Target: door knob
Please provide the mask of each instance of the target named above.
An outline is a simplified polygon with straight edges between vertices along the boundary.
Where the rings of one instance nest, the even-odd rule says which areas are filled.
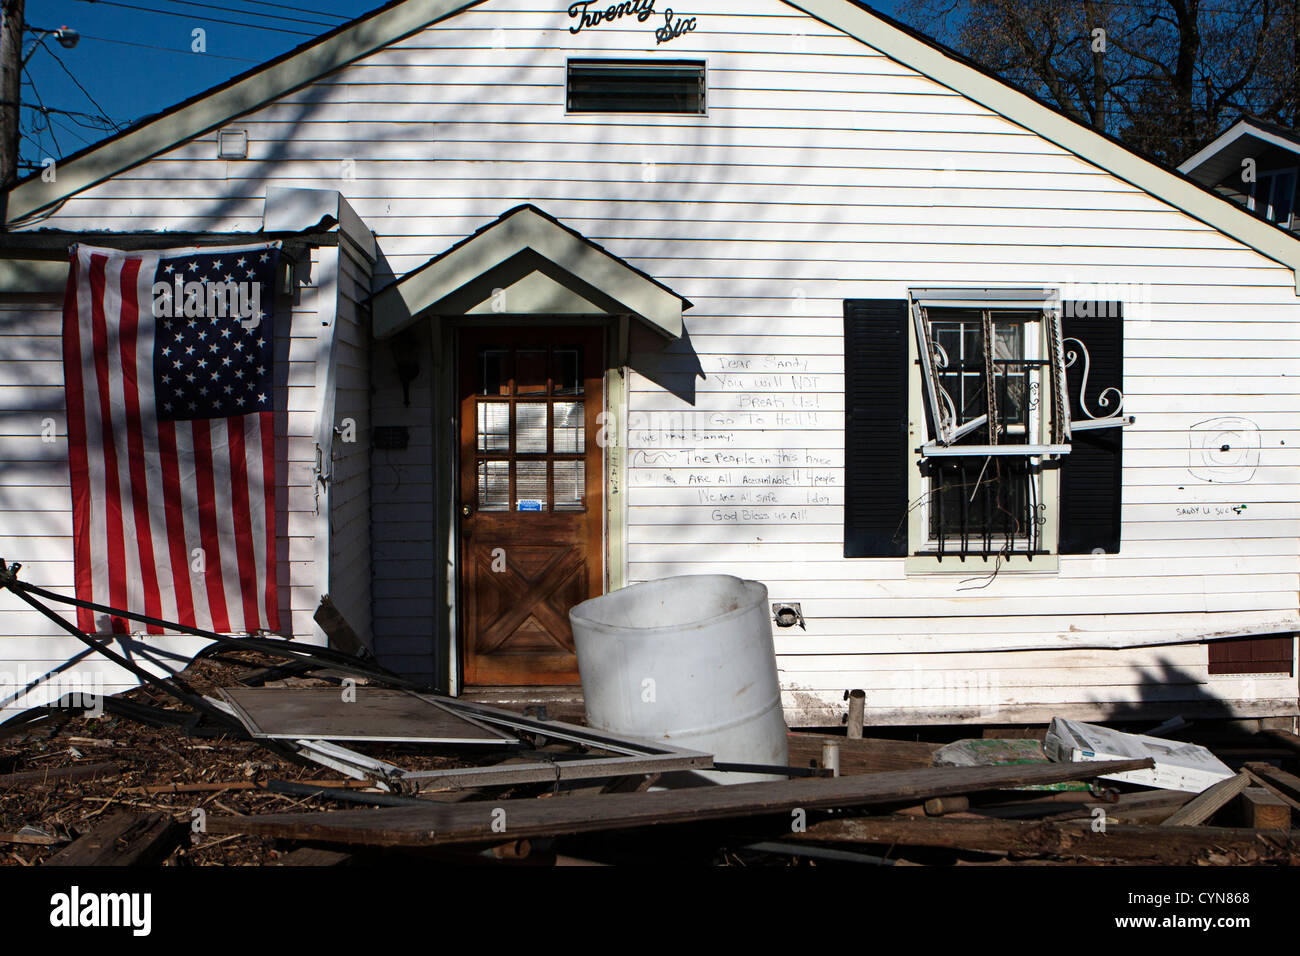
[[[465,517],[469,517],[471,514],[471,508],[467,505],[463,505],[461,511],[462,515]]]

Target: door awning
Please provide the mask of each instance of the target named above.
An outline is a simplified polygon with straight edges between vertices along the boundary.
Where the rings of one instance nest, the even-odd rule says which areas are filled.
[[[373,295],[374,334],[378,338],[388,338],[426,315],[493,313],[583,313],[632,315],[666,337],[677,338],[682,335],[682,314],[692,303],[530,203],[513,209]]]

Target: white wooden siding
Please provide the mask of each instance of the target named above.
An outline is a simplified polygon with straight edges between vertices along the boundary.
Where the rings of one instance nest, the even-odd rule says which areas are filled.
[[[371,521],[370,472],[371,422],[370,418],[371,340],[367,301],[370,291],[370,264],[341,235],[338,259],[339,263],[334,352],[334,427],[340,431],[334,436],[330,472],[330,506],[329,529],[330,553],[329,594],[341,613],[366,646],[371,645]]]
[[[0,558],[23,563],[22,579],[70,596],[74,593],[71,501],[67,465],[67,436],[61,356],[62,304],[58,298],[14,295],[0,297]],[[284,632],[312,639],[312,616],[318,600],[314,538],[314,375],[318,295],[333,295],[334,283],[326,290],[304,289],[293,303],[285,296],[276,298],[276,363],[287,370],[277,389],[276,407],[288,409],[275,417],[278,499],[277,577]],[[134,676],[86,650],[85,646],[7,592],[0,594],[0,719],[78,689],[112,694],[137,685]],[[188,637],[142,637],[142,642],[180,665],[206,642]],[[45,420],[52,420],[52,442],[42,439]],[[76,622],[72,609],[55,607],[67,621]],[[149,662],[138,653],[132,657],[146,667]],[[73,667],[57,670],[75,658]]]
[[[790,720],[817,723],[842,713],[841,691],[860,685],[878,719],[941,720],[963,715],[963,705],[909,677],[915,665],[945,675],[980,667],[1001,677],[993,710],[1006,719],[1038,719],[1058,708],[1091,717],[1162,695],[1195,702],[1208,686],[1204,645],[1125,646],[1297,620],[1300,457],[1300,306],[1289,270],[1024,129],[776,0],[704,0],[691,10],[699,29],[656,49],[649,25],[626,21],[570,34],[564,10],[526,0],[490,0],[229,124],[249,132],[248,160],[216,160],[215,135],[204,136],[67,201],[45,224],[69,228],[257,229],[267,185],[339,188],[377,235],[385,266],[400,276],[519,202],[533,202],[695,302],[685,321],[704,377],[692,377],[680,355],[634,354],[628,412],[657,416],[689,441],[631,429],[627,561],[631,580],[722,570],[761,578],[777,600],[800,600],[809,628],[776,634]],[[1058,572],[1003,573],[981,590],[961,590],[982,564],[960,574],[904,575],[902,560],[843,560],[843,298],[902,297],[908,288],[952,283],[1063,287],[1066,297],[1126,300],[1125,397],[1139,424],[1125,432],[1123,553],[1105,558],[1061,557]],[[434,556],[430,379],[422,374],[404,407],[387,346],[373,349],[373,421],[411,427],[409,450],[373,453],[374,645],[386,664],[431,673]],[[708,62],[708,116],[564,115],[565,58],[588,55],[690,57]],[[1259,466],[1251,482],[1209,485],[1189,474],[1189,428],[1220,415],[1253,419],[1261,441]],[[1257,683],[1240,699],[1295,710],[1295,678]],[[692,405],[651,382],[666,375],[695,394]],[[715,511],[747,508],[762,516],[715,521]],[[752,496],[750,502],[710,500],[708,494]]]

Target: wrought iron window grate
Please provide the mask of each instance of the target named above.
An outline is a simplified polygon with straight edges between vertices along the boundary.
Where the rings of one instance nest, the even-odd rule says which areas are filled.
[[[926,459],[922,465],[931,486],[928,501],[930,540],[926,550],[916,553],[959,558],[1046,554],[1041,541],[1045,510],[1039,499],[1041,464],[1030,457],[955,456]]]

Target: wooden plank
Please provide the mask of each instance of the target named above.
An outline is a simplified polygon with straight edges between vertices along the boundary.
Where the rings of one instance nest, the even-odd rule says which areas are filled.
[[[1295,810],[1300,811],[1300,778],[1265,763],[1246,763],[1245,768],[1255,782],[1265,787],[1289,804]]]
[[[18,832],[0,832],[0,843],[47,846],[68,842],[63,838],[50,834],[36,831],[32,832],[16,831]]]
[[[876,772],[927,768],[932,766],[932,755],[942,744],[874,738],[851,738],[839,735],[792,732],[788,734],[789,763],[793,767],[821,767],[822,744],[827,741],[839,742],[840,748],[840,772],[847,775]]]
[[[1243,771],[1232,777],[1215,784],[1186,804],[1164,821],[1163,826],[1193,826],[1203,823],[1245,789],[1250,784],[1250,776]]]
[[[352,855],[347,853],[315,847],[299,847],[278,858],[274,865],[289,866],[309,866],[318,867],[348,865],[352,860]]]
[[[932,797],[967,793],[1012,786],[1053,783],[1078,778],[1079,764],[939,768],[643,793],[569,797],[560,801],[522,799],[425,807],[403,807],[374,810],[208,817],[209,833],[243,833],[344,844],[430,846],[500,840],[503,832],[513,839],[656,825],[786,813],[791,811],[916,802]],[[1089,763],[1087,772],[1097,775],[1149,768],[1149,759]]]
[[[1103,832],[1094,832],[1090,821],[1066,822],[1038,821],[997,821],[875,817],[816,822],[805,833],[791,835],[794,839],[816,842],[922,846],[1007,853],[1014,857],[1039,856],[1169,865],[1197,863],[1213,852],[1236,862],[1255,859],[1288,860],[1300,856],[1300,840],[1295,833],[1266,835],[1252,829],[1184,826],[1175,837],[1161,826],[1109,824]]]
[[[1258,829],[1289,829],[1291,821],[1291,806],[1264,787],[1246,787],[1237,798],[1237,806],[1244,825]]]
[[[51,782],[86,779],[93,777],[116,777],[120,772],[118,765],[112,762],[100,762],[89,764],[17,772],[0,776],[0,790],[15,786],[38,785]]]
[[[143,814],[127,811],[117,811],[49,859],[45,866],[117,866],[150,865],[160,863],[180,844],[187,830],[179,821],[161,812]]]

